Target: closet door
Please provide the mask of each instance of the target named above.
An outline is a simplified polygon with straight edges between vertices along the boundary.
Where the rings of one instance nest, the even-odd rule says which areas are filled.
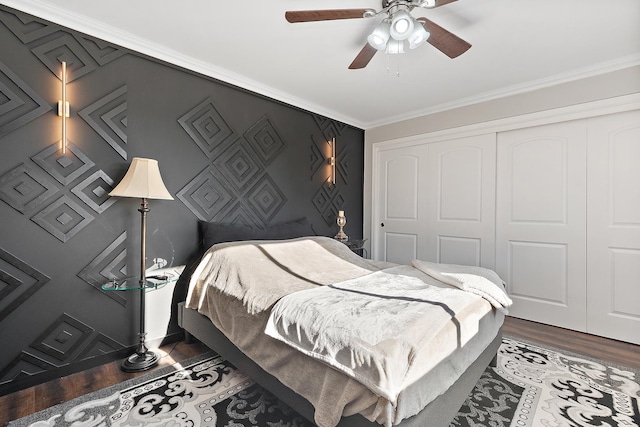
[[[377,157],[373,206],[374,210],[372,231],[373,235],[372,258],[396,263],[409,264],[412,259],[425,259],[426,253],[426,207],[426,198],[423,194],[426,188],[426,167],[427,145],[421,145],[380,151]]]
[[[428,185],[426,193],[427,199],[427,259],[441,263],[473,265],[495,269],[495,177],[496,155],[496,135],[483,135],[429,144],[427,166]]]
[[[587,261],[587,332],[625,341],[640,344],[640,110],[588,119],[588,152]]]
[[[496,270],[507,283],[508,292],[515,303],[509,311],[513,316],[581,331],[586,329],[586,145],[586,127],[584,119],[511,131],[498,134],[496,234]]]

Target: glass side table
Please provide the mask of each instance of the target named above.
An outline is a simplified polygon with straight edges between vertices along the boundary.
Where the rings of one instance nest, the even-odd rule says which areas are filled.
[[[178,279],[185,266],[180,266],[148,271],[143,284],[140,277],[134,277],[114,278],[110,281],[102,285],[101,288],[106,291],[137,291],[141,293],[140,317],[140,322],[139,343],[135,353],[125,359],[121,365],[121,369],[126,372],[137,372],[149,369],[157,363],[158,359],[158,355],[147,348],[145,342],[146,334],[144,325],[145,321],[145,295],[147,291],[159,289],[169,284],[177,282]]]
[[[101,288],[106,291],[123,291],[147,289],[158,289],[163,287],[168,284],[173,283],[177,281],[185,267],[185,265],[148,271],[149,275],[146,278],[146,283],[141,288],[140,283],[140,278],[137,276],[133,276],[121,278],[114,278],[110,281],[102,285]]]
[[[368,258],[367,250],[364,246],[367,239],[351,239],[344,241],[340,241],[344,244],[353,252],[363,257],[364,258]]]

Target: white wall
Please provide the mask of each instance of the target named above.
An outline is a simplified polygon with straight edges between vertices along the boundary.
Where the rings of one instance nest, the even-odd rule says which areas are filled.
[[[491,131],[506,130],[511,122],[517,122],[519,117],[527,116],[529,121],[532,116],[548,117],[555,114],[567,114],[567,110],[575,112],[580,110],[579,106],[597,103],[615,105],[618,99],[623,101],[640,93],[640,65],[555,86],[519,94],[399,122],[366,130],[365,135],[363,237],[370,238],[371,225],[373,148],[374,144],[383,144],[390,141],[441,140],[447,138],[447,134],[457,134],[461,136],[466,132]]]

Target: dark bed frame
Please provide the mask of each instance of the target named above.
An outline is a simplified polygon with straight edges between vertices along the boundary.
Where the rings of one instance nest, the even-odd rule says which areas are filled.
[[[265,371],[239,349],[221,332],[214,325],[207,317],[192,309],[186,308],[185,303],[180,303],[178,310],[178,322],[187,335],[192,335],[231,363],[301,415],[313,423],[314,408],[308,401],[284,385],[275,377]],[[476,360],[454,384],[443,394],[430,403],[418,414],[402,421],[398,426],[405,427],[448,427],[467,397],[473,389],[482,374],[489,365],[496,367],[498,349],[502,341],[502,329],[496,337]],[[358,414],[342,418],[337,427],[381,427],[378,423],[372,422]]]

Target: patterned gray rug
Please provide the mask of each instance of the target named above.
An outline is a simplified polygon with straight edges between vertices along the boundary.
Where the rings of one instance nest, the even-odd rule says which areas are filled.
[[[638,372],[575,356],[515,340],[504,338],[499,351],[498,367],[487,369],[453,421],[451,426],[543,426],[547,427],[574,426],[640,426],[640,388]],[[188,362],[176,368],[166,368],[91,394],[9,423],[9,427],[84,426],[247,427],[309,427],[313,426],[219,356],[210,354]]]

